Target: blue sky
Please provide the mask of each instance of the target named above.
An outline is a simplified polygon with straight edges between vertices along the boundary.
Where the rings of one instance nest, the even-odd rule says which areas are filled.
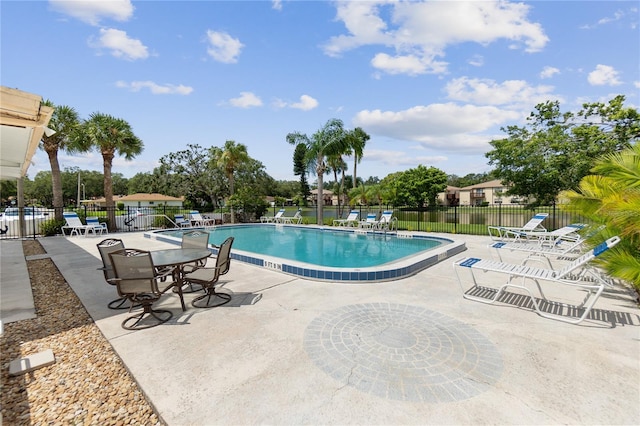
[[[422,164],[461,176],[489,171],[484,154],[490,149],[489,140],[505,136],[499,127],[522,124],[537,103],[559,99],[564,110],[577,111],[583,102],[606,101],[619,94],[627,96],[626,106],[640,105],[640,22],[638,1],[425,1],[149,1],[1,1],[1,85],[37,94],[59,105],[73,106],[84,119],[95,111],[126,119],[144,143],[144,152],[129,163],[118,157],[112,170],[127,177],[153,170],[159,158],[193,144],[222,147],[227,139],[246,145],[250,156],[261,161],[274,179],[296,180],[292,165],[293,148],[284,139],[289,132],[298,131],[311,135],[332,117],[342,119],[347,128],[362,127],[371,137],[357,171],[359,177],[383,176]],[[61,166],[102,171],[102,157],[95,152],[73,157],[60,152]],[[28,173],[32,179],[38,171],[50,169],[46,154],[39,150]],[[348,159],[350,175],[354,162]]]

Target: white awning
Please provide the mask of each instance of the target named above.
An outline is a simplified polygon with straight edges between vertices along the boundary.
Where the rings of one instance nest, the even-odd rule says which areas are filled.
[[[14,180],[25,176],[45,129],[49,122],[53,113],[53,108],[41,105],[42,97],[15,89],[0,86],[0,180]]]

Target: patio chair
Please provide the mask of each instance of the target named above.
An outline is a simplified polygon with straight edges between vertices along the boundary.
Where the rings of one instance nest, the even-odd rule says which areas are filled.
[[[190,220],[192,226],[211,226],[215,224],[215,221],[212,219],[207,219],[202,216],[199,211],[193,210],[189,213]]]
[[[182,233],[181,248],[200,248],[209,249],[209,232],[198,230],[191,231]],[[184,266],[195,267],[203,267],[206,263],[206,258],[205,260],[186,265]],[[188,284],[189,290],[182,289],[183,293],[188,293],[196,291],[192,285]]]
[[[488,232],[490,237],[494,240],[502,241],[508,239],[514,240],[518,239],[527,232],[540,231],[544,232],[548,230],[542,226],[542,222],[548,217],[548,213],[536,213],[526,224],[521,227],[488,226]]]
[[[83,224],[79,217],[77,213],[73,212],[64,212],[63,216],[66,222],[66,225],[62,226],[62,232],[66,237],[65,229],[70,230],[69,236],[78,235],[83,235],[86,237],[89,232],[93,232],[95,236],[96,234],[94,226]]]
[[[526,254],[526,256],[523,260],[522,265],[526,264],[531,260],[546,261],[549,267],[552,269],[551,258],[573,259],[578,256],[585,241],[582,237],[576,238],[564,238],[555,240],[553,244],[549,244],[542,241],[531,241],[530,243],[522,242],[494,242],[487,247],[495,249],[499,259],[502,263],[502,253],[506,251],[515,252]]]
[[[333,222],[333,226],[344,226],[348,227],[357,226],[359,222],[359,211],[357,210],[352,210],[347,217],[348,218],[342,219],[334,219]]]
[[[301,224],[302,222],[302,218],[301,211],[299,210],[293,215],[295,216],[288,217],[283,215],[276,219],[276,223],[285,224]]]
[[[140,304],[143,308],[142,312],[127,318],[121,324],[122,328],[129,330],[139,330],[154,327],[163,323],[172,318],[172,312],[168,310],[153,310],[152,306],[163,294],[158,287],[158,280],[171,274],[171,272],[159,273],[154,266],[150,252],[136,249],[123,249],[109,254],[113,267],[115,275],[113,279],[116,283],[119,295],[127,298],[134,304]]]
[[[189,220],[185,219],[184,215],[178,214],[174,216],[174,221],[177,226],[181,228],[186,228],[191,227],[191,223]]]
[[[368,213],[366,219],[362,221],[359,222],[358,226],[359,228],[363,228],[372,229],[376,227],[378,223],[377,216],[377,214],[373,213]]]
[[[114,281],[115,275],[109,254],[113,252],[121,250],[125,248],[122,239],[108,238],[97,244],[97,247],[102,260],[103,266],[97,269],[102,271],[106,282],[115,287],[117,283]],[[127,309],[131,307],[125,303],[129,300],[126,296],[122,296],[108,303],[108,309]]]
[[[107,234],[108,234],[108,231],[106,223],[100,223],[98,217],[86,217],[86,225],[88,226],[92,226],[95,233],[99,233],[100,235]]]
[[[534,310],[543,317],[574,324],[578,324],[586,318],[608,283],[597,271],[590,267],[588,263],[601,254],[619,243],[620,238],[616,236],[607,240],[571,262],[559,270],[536,268],[526,265],[518,265],[475,258],[465,258],[454,263],[454,270],[464,298],[484,303],[491,304],[500,301],[500,297],[506,294],[505,290],[509,287],[520,289],[528,293]],[[541,289],[540,281],[565,285],[587,291],[586,296],[578,306],[573,306],[548,300]],[[508,276],[507,282],[499,287],[479,286],[474,270],[503,274]],[[473,283],[471,287],[465,290],[459,272],[462,268],[466,268],[470,271]],[[526,285],[527,280],[533,281],[536,285],[543,301],[538,301],[533,293]],[[569,317],[561,315],[567,307],[567,312],[575,315]],[[521,284],[516,284],[511,282],[515,279],[521,279]],[[551,307],[550,312],[546,312],[542,307]]]
[[[229,237],[221,244],[217,254],[215,266],[210,268],[206,266],[197,268],[191,272],[186,273],[183,278],[185,283],[201,285],[205,289],[205,294],[197,297],[192,300],[192,305],[196,308],[207,308],[221,306],[229,302],[232,297],[230,294],[216,292],[216,288],[224,284],[219,281],[220,277],[229,271],[231,258],[230,255],[231,247],[235,237]]]
[[[382,215],[381,215],[380,219],[375,226],[376,229],[390,231],[397,230],[397,219],[393,215],[393,211],[383,211]]]
[[[285,212],[285,209],[281,209],[273,216],[261,216],[260,219],[261,223],[273,223],[277,221]]]

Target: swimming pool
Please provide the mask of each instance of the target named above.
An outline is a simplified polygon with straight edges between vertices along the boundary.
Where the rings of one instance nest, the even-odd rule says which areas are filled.
[[[254,265],[314,280],[331,281],[364,282],[393,280],[412,275],[466,249],[465,244],[448,239],[410,233],[391,234],[366,232],[352,229],[341,229],[322,227],[266,224],[243,224],[207,227],[206,231],[210,232],[210,243],[218,245],[231,235],[235,238],[232,250],[233,259]],[[147,237],[179,244],[183,230],[165,230],[146,233]]]

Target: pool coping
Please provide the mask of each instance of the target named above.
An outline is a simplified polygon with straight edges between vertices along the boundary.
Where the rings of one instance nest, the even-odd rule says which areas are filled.
[[[391,281],[408,277],[466,250],[466,246],[464,242],[446,238],[433,236],[425,232],[406,231],[390,232],[363,230],[358,228],[306,225],[278,224],[226,224],[222,225],[189,228],[156,230],[145,232],[143,237],[178,245],[182,241],[178,238],[161,234],[165,232],[179,230],[200,229],[205,230],[233,226],[271,226],[295,228],[314,229],[326,232],[343,232],[364,234],[387,235],[396,238],[425,238],[442,241],[447,243],[438,247],[382,265],[372,267],[350,268],[321,266],[292,260],[233,249],[231,253],[231,258],[244,263],[263,268],[310,280],[328,282],[357,283],[367,283]],[[211,248],[212,253],[217,254],[217,249]]]

